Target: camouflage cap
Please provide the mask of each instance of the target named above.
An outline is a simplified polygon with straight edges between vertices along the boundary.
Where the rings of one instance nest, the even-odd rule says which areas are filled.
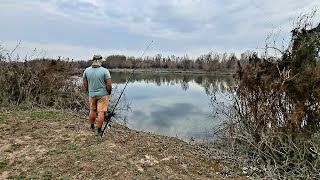
[[[98,60],[103,59],[101,55],[94,55],[93,58],[93,60]]]
[[[94,55],[93,58],[92,66],[97,67],[97,66],[101,66],[103,61],[104,61],[103,57],[100,55]]]

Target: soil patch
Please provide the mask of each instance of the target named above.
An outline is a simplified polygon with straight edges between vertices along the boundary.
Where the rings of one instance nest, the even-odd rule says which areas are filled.
[[[0,155],[0,179],[228,179],[220,173],[220,167],[216,162],[193,146],[176,138],[169,137],[131,130],[118,124],[107,130],[103,141],[99,141],[94,132],[90,131],[89,125],[87,121],[73,116],[72,114],[56,111],[40,111],[36,112],[18,111],[0,112]],[[235,179],[246,179],[239,177]]]

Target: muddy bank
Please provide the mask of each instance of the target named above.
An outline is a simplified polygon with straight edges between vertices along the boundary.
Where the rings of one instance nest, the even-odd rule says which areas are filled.
[[[70,114],[59,111],[53,111],[44,110],[36,112],[16,111],[4,111],[0,112],[0,135],[1,139],[0,144],[0,179],[117,179],[224,179],[228,178],[221,172],[221,166],[194,146],[175,138],[163,136],[131,130],[123,126],[116,124],[106,132],[104,140],[100,142],[93,132],[90,131],[88,123],[85,119],[81,119]],[[235,179],[246,179],[242,178],[238,177]]]

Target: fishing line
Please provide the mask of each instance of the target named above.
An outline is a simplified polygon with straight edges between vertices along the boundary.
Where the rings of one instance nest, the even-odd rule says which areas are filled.
[[[275,26],[275,24],[271,22],[269,18],[266,17],[270,17],[270,16],[264,8],[262,8],[256,4],[254,0],[250,0],[250,3],[265,16],[262,17],[272,26],[272,31],[268,34],[266,39],[265,40],[266,45],[268,40],[274,41],[273,42],[274,47],[276,44],[276,42],[279,37],[283,40],[282,42],[282,46],[284,46],[283,43],[283,41],[286,41],[286,43],[288,43],[282,35],[281,37],[281,25],[279,25]],[[265,52],[266,54],[266,47],[262,48],[255,48],[257,49],[261,49],[265,50],[264,54]],[[275,49],[275,55],[277,55],[277,51]]]
[[[111,118],[115,113],[114,114],[115,109],[119,102],[128,84],[128,83],[131,79],[137,67],[137,63],[134,68],[126,82],[126,83],[119,96],[114,107],[113,107],[111,112],[109,113],[107,113],[107,121],[102,131],[100,139],[102,140],[103,135],[106,128],[110,123],[111,122]],[[142,59],[143,57],[153,42],[153,40],[152,40],[144,51],[141,57]]]

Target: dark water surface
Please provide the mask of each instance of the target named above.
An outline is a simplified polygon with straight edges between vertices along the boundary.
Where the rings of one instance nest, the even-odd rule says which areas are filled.
[[[221,118],[211,117],[214,110],[210,103],[210,94],[215,93],[217,98],[228,96],[230,87],[234,86],[234,82],[231,76],[188,75],[167,74],[153,73],[135,73],[124,91],[131,108],[130,111],[124,112],[126,117],[126,124],[129,128],[168,136],[177,137],[188,142],[191,138],[198,140],[209,140],[212,136],[212,127],[222,122]],[[123,88],[131,73],[111,72],[113,84],[118,86],[118,88]]]

